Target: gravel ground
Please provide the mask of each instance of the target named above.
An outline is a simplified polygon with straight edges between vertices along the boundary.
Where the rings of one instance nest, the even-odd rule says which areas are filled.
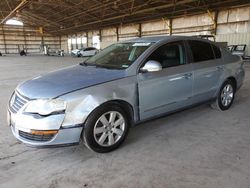
[[[81,144],[76,146],[45,149],[38,149],[25,146],[14,138],[6,122],[6,105],[11,94],[18,83],[35,76],[63,67],[78,63],[82,59],[67,57],[55,57],[33,56],[22,57],[16,56],[0,57],[0,140],[0,188],[55,188],[60,187],[64,188],[103,187],[111,188],[122,187],[127,187],[188,188],[250,188],[250,182],[250,75],[250,63],[246,65],[246,77],[244,85],[237,94],[235,102],[230,110],[223,112],[213,110],[207,105],[203,105],[168,116],[141,124],[131,129],[128,137],[122,147],[115,151],[107,154],[98,154],[90,151]]]

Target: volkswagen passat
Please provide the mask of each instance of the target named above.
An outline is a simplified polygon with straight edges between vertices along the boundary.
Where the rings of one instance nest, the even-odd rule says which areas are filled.
[[[192,37],[179,37],[153,37],[136,39],[111,45],[96,55],[77,65],[46,74],[20,84],[11,97],[8,110],[8,122],[15,137],[24,143],[34,146],[45,146],[75,144],[82,138],[87,147],[97,152],[108,152],[115,149],[122,144],[127,135],[129,127],[143,121],[174,112],[200,103],[211,102],[213,107],[223,111],[229,109],[233,102],[237,90],[241,87],[244,77],[244,68],[240,57],[232,55],[227,50],[218,48],[215,43]]]

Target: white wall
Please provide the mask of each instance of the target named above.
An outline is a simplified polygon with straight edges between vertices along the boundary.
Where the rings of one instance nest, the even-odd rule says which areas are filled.
[[[250,32],[250,7],[242,7],[244,8],[240,8],[232,9],[228,10],[219,12],[218,19],[218,25],[217,34],[224,34],[241,33],[245,33]]]
[[[228,45],[241,44],[245,44],[247,45],[246,50],[246,54],[250,56],[250,7],[244,7],[242,8],[238,8],[219,12],[218,19],[218,26],[216,38],[217,41],[226,42],[228,42]]]
[[[101,35],[102,33],[101,42],[101,49],[102,49],[112,44],[113,43],[117,42],[117,39],[116,28],[114,27],[110,28],[103,29]]]
[[[42,44],[42,40],[46,45],[48,45],[52,51],[57,50],[61,48],[60,37],[58,36],[53,36],[45,33],[43,36],[39,33],[39,31],[34,28],[30,28],[21,26],[10,26],[4,25],[6,26],[0,27],[0,51],[3,53],[19,53],[18,47],[19,48],[23,48],[27,49],[27,52],[32,54],[33,53],[40,53],[40,45]],[[66,38],[63,39],[66,40]]]

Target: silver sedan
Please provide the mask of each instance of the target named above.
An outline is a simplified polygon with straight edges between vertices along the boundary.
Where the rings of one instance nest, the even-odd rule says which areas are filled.
[[[223,111],[229,109],[234,100],[235,94],[243,83],[245,73],[243,63],[240,57],[232,55],[227,50],[219,48],[215,43],[193,37],[156,37],[140,38],[111,45],[99,53],[80,64],[43,75],[20,84],[16,89],[10,99],[8,111],[8,122],[15,137],[26,144],[39,147],[59,145],[77,144],[82,138],[87,147],[97,152],[108,152],[114,150],[122,144],[128,133],[129,127],[150,119],[182,110],[201,103],[208,102],[215,108]]]

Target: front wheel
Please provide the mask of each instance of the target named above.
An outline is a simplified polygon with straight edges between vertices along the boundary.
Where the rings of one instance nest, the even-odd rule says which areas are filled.
[[[234,100],[235,92],[235,84],[230,80],[226,80],[221,87],[216,100],[211,106],[216,109],[223,110],[221,111],[228,110],[230,108]]]
[[[129,129],[128,120],[127,115],[122,108],[114,104],[109,105],[101,106],[92,113],[90,115],[87,119],[85,124],[85,128],[83,134],[83,139],[86,146],[92,150],[96,152],[103,153],[109,152],[117,148],[122,144],[126,137]]]

